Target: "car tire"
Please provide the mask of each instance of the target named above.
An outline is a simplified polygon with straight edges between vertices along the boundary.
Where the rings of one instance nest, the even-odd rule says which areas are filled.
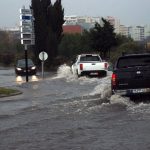
[[[78,73],[78,71],[77,69],[76,74],[78,78],[82,76]]]

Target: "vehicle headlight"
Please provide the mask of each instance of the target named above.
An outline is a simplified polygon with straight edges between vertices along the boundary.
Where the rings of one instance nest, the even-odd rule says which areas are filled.
[[[30,68],[33,70],[36,69],[35,65],[34,67]]]
[[[23,70],[21,68],[17,68],[18,72],[19,71]]]

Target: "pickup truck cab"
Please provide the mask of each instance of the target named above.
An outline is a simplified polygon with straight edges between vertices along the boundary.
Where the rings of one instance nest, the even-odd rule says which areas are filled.
[[[98,54],[82,54],[77,56],[75,61],[73,63],[71,67],[72,72],[78,76],[78,77],[81,76],[87,75],[92,76],[106,76],[107,74],[107,70],[108,64],[107,62],[103,62],[101,58]]]
[[[146,53],[142,54],[130,54],[119,57],[114,67],[114,68],[111,81],[112,93],[113,94],[125,95],[128,96],[146,94],[150,94],[150,55],[149,53]]]

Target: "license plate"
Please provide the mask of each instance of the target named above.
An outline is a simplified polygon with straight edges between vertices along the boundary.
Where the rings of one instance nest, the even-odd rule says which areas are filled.
[[[90,73],[90,75],[98,75],[98,73],[97,72],[94,72]]]
[[[131,91],[133,92],[131,93],[136,93],[134,94],[139,93],[143,93],[150,92],[150,89],[135,89]]]
[[[23,71],[26,72],[26,70]],[[30,70],[27,71],[30,72]]]

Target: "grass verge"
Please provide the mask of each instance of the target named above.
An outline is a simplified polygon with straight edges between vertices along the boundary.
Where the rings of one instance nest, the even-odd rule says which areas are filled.
[[[15,89],[6,88],[2,87],[0,87],[0,97],[9,96],[21,93],[21,92]]]

